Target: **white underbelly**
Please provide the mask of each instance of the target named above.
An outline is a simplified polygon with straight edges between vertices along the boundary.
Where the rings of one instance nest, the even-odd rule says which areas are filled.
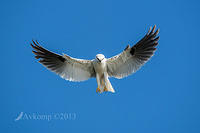
[[[106,70],[106,67],[105,63],[95,63],[94,66],[95,72],[99,75],[103,75]]]

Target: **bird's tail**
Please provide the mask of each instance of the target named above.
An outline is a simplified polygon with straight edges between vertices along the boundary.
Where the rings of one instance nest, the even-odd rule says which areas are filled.
[[[105,83],[106,81],[105,85],[108,90],[109,91],[113,93],[115,93],[115,91],[112,86],[108,78],[107,80],[106,78]]]

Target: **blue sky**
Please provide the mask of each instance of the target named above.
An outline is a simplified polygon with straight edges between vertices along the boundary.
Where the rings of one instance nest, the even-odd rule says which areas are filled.
[[[117,1],[105,0],[98,1],[90,0],[59,0],[55,1],[49,0],[21,0],[15,1],[0,0],[0,13],[1,19],[0,23],[1,53],[1,92],[0,97],[1,109],[0,132],[38,133],[46,132],[50,133],[59,132],[85,132],[98,133],[102,132],[153,133],[200,133],[200,108],[199,104],[200,100],[200,88],[198,75],[200,74],[199,67],[200,66],[198,53],[200,47],[199,42],[200,18],[199,1],[191,0],[169,0],[165,1],[155,0],[142,0],[138,1],[130,0]],[[85,82],[80,83],[65,81],[55,74],[49,71],[37,62],[34,58],[29,45],[32,39],[37,39],[45,47],[52,51],[59,53],[65,53],[73,57],[88,59],[93,59],[97,53],[102,53],[107,57],[114,56],[120,52],[129,44],[133,45],[144,36],[148,28],[155,24],[160,28],[160,39],[158,49],[152,59],[135,74],[121,80],[111,78],[110,80],[117,93],[113,94],[109,93],[101,94],[96,94],[97,83],[95,79],[91,79]],[[69,119],[61,120],[61,118],[48,121],[44,119],[22,119],[15,121],[20,112],[27,115],[52,115],[65,113],[66,114],[74,113],[76,116],[73,120]]]

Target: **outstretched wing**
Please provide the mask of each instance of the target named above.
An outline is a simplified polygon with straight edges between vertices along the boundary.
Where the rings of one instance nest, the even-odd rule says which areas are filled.
[[[73,58],[67,55],[64,55],[62,56],[49,51],[41,46],[40,45],[37,41],[32,41],[31,45],[34,50],[33,49],[33,53],[37,56],[35,56],[36,59],[40,59],[39,62],[40,63],[44,65],[45,67],[61,76],[63,78],[67,80],[74,81],[83,81],[95,76],[95,72],[92,63],[92,61]]]
[[[155,47],[158,45],[159,36],[157,36],[159,31],[159,29],[158,29],[155,31],[156,26],[155,25],[151,31],[151,26],[147,34],[138,42],[132,47],[131,47],[128,45],[124,51],[118,55],[115,56],[108,59],[107,60],[107,71],[109,76],[111,77],[122,78],[127,76],[134,72],[135,72],[150,59],[153,55],[156,49]]]

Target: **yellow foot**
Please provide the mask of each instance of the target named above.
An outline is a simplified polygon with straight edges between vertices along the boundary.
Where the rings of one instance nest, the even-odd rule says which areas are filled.
[[[108,90],[105,86],[103,91],[108,91]]]
[[[97,93],[101,93],[101,89],[99,89],[99,86],[96,90]]]

